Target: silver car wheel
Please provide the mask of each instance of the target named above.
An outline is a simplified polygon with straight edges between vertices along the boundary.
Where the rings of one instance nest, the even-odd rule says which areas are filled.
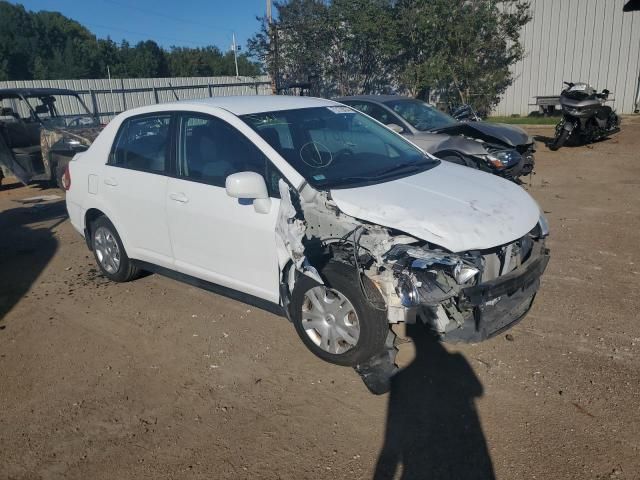
[[[101,265],[108,273],[113,274],[117,273],[120,267],[121,255],[117,241],[110,230],[100,225],[95,231],[93,244],[97,258]]]
[[[356,346],[360,335],[360,328],[357,314],[352,304],[344,295],[337,291],[323,286],[318,286],[306,291],[302,309],[302,325],[309,338],[319,347],[326,352],[334,354],[342,354]]]

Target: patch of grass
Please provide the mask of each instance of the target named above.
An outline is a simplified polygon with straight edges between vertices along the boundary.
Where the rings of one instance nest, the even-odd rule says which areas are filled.
[[[495,123],[516,124],[541,125],[554,125],[558,123],[560,119],[559,117],[528,116],[527,117],[513,116],[515,117],[507,116],[492,116],[485,119],[489,122]]]

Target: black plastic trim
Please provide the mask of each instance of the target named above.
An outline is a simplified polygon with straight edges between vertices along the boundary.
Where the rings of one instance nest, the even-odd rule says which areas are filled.
[[[285,309],[280,305],[258,297],[210,282],[170,269],[153,264],[148,262],[132,259],[133,264],[143,270],[159,274],[191,285],[241,302],[283,317],[287,317]]]
[[[516,269],[505,275],[479,285],[465,288],[462,291],[464,299],[463,303],[465,307],[474,306],[481,306],[487,302],[504,295],[510,295],[520,289],[525,288],[537,280],[542,274],[546,268],[550,257],[547,249],[544,249],[537,257],[533,259],[523,268]]]

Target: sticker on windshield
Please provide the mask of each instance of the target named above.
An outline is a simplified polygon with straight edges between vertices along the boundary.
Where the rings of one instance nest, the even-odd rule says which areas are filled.
[[[326,180],[326,176],[322,174],[318,174],[320,175],[314,175],[313,178],[314,180],[319,181]]]
[[[331,151],[324,145],[319,142],[312,142],[306,143],[300,150],[300,157],[304,163],[313,168],[323,168],[329,166],[333,159]]]
[[[327,109],[334,113],[339,114],[355,114],[355,111],[348,107],[344,106],[330,106],[332,107],[327,107]]]

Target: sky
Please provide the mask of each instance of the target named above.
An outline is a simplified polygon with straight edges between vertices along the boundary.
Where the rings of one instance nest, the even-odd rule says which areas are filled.
[[[14,4],[22,4],[27,10],[36,11],[42,10],[57,11],[85,26],[100,39],[109,36],[118,43],[125,38],[131,43],[149,39],[168,49],[171,45],[190,47],[215,45],[224,51],[230,48],[232,41],[232,33],[235,32],[238,44],[245,52],[247,40],[260,28],[255,16],[264,16],[266,9],[266,0],[181,0],[9,0]]]

